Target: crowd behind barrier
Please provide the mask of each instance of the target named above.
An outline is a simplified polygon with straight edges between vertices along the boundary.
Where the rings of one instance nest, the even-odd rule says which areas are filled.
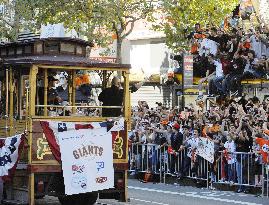
[[[180,179],[187,177],[206,181],[208,186],[212,186],[216,183],[223,183],[237,186],[237,192],[248,191],[249,187],[260,187],[264,195],[268,196],[269,143],[269,99],[265,97],[263,101],[255,97],[248,99],[241,97],[217,104],[212,104],[208,110],[206,110],[203,101],[197,101],[196,105],[191,104],[183,109],[174,108],[170,109],[163,107],[161,103],[157,103],[155,108],[149,108],[146,102],[140,101],[137,106],[132,108],[132,130],[129,134],[129,166],[131,173],[140,172],[151,172],[159,175],[161,182],[165,182],[168,175],[174,176]]]

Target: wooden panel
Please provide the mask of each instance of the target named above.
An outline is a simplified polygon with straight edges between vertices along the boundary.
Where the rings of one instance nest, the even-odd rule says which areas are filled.
[[[114,169],[117,170],[128,170],[128,163],[114,163]]]
[[[28,166],[28,171],[32,173],[48,173],[57,172],[61,172],[62,170],[60,165],[41,165],[33,164]]]
[[[32,131],[33,136],[32,149],[32,159],[33,163],[50,164],[57,164],[57,162],[54,157],[51,151],[48,143],[44,134],[41,126],[39,121],[35,121],[33,122]]]
[[[112,136],[113,144],[112,142],[113,148],[113,156],[114,162],[120,163],[120,162],[124,163],[128,161],[127,156],[127,134],[126,130],[122,130],[124,131],[116,132],[112,132]]]

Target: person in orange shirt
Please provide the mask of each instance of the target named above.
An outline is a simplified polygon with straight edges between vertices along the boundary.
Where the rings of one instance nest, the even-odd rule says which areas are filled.
[[[202,137],[208,137],[208,134],[212,135],[210,134],[218,133],[220,131],[221,127],[217,122],[214,122],[210,120],[208,120],[205,124],[205,125],[202,130]]]
[[[190,50],[191,54],[195,55],[193,54],[198,54],[199,46],[199,44],[195,39],[191,46],[191,52]]]
[[[256,143],[260,146],[260,153],[262,156],[263,162],[267,164],[269,163],[269,140],[262,138],[257,138],[255,139]]]

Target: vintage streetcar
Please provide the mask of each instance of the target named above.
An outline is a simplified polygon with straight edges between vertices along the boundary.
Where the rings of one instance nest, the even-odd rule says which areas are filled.
[[[127,201],[128,142],[127,138],[128,128],[130,124],[130,104],[129,77],[130,65],[117,64],[94,61],[86,57],[86,50],[93,44],[79,39],[63,38],[49,38],[45,39],[32,39],[24,41],[0,44],[0,54],[1,62],[0,77],[1,105],[0,109],[1,121],[1,138],[3,139],[23,133],[24,139],[23,144],[18,151],[19,160],[14,170],[9,170],[8,176],[4,178],[3,204],[27,204],[34,205],[36,200],[48,195],[57,197],[62,205],[86,205],[94,204],[97,198],[112,198],[122,201]],[[83,127],[91,123],[101,123],[106,122],[112,124],[120,118],[101,115],[104,108],[115,109],[121,109],[121,119],[124,119],[124,128],[111,138],[112,151],[113,155],[114,184],[112,188],[79,194],[67,195],[65,189],[62,164],[60,159],[57,159],[53,145],[48,139],[44,131],[44,122],[55,122],[79,124]],[[123,102],[121,106],[103,106],[98,100],[98,96],[103,89],[109,86],[109,82],[114,75],[120,75],[123,91]],[[82,150],[76,149],[73,153],[74,157],[78,159],[87,155],[100,155],[102,148],[88,146]],[[100,183],[105,182],[107,177],[101,177],[95,182]]]

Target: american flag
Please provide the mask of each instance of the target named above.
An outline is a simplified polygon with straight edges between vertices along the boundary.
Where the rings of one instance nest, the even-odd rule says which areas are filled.
[[[7,176],[5,177],[10,176],[15,169],[21,153],[21,151],[25,137],[24,134],[21,134],[10,137],[0,139],[0,176],[2,177]]]

